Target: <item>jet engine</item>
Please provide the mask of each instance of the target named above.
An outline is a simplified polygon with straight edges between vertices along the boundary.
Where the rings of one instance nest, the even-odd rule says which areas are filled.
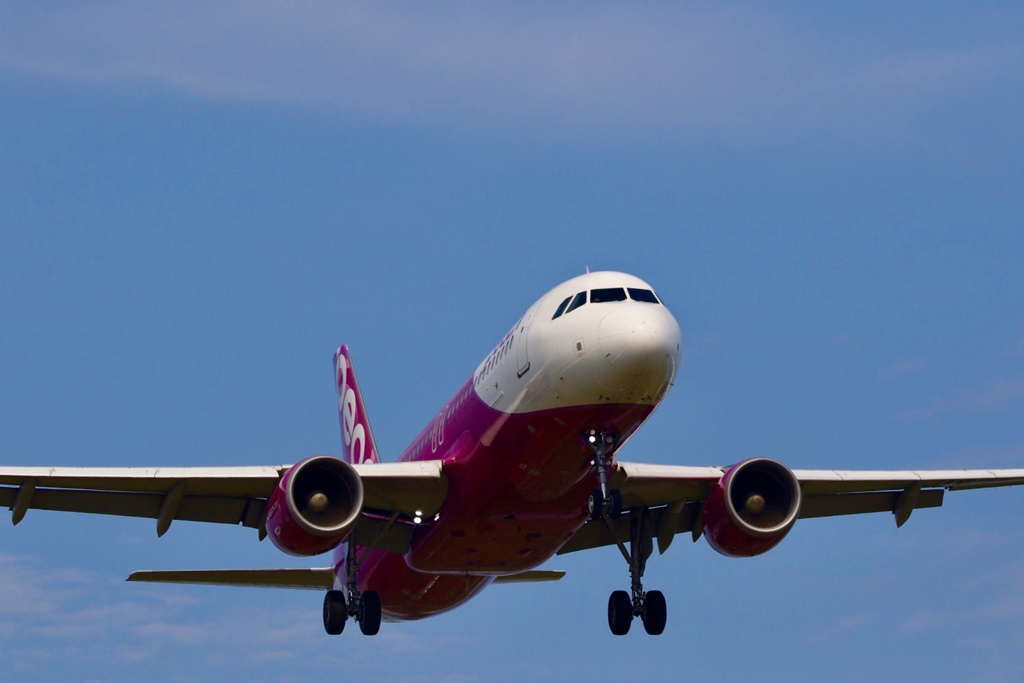
[[[296,556],[311,556],[329,551],[345,540],[355,527],[362,509],[364,495],[362,483],[356,471],[350,464],[331,456],[323,455],[308,458],[292,466],[285,474],[268,500],[265,527],[272,542],[282,551]]]
[[[748,557],[763,554],[779,543],[790,530],[799,515],[802,497],[800,485],[793,472],[779,462],[765,458],[754,458],[735,464],[727,471],[705,500],[703,511],[703,531],[710,545],[721,554],[732,557]]]

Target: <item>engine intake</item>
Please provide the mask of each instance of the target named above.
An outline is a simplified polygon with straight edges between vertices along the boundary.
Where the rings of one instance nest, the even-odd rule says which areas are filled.
[[[709,544],[721,554],[733,557],[748,557],[762,554],[777,545],[790,530],[799,515],[802,497],[799,483],[792,471],[777,461],[766,458],[756,458],[740,462],[730,468],[705,500],[703,514],[703,529]]]
[[[292,466],[285,474],[268,500],[265,527],[273,544],[286,553],[299,556],[311,556],[329,551],[344,541],[355,527],[363,506],[363,487],[359,476],[351,465],[335,457],[322,455],[308,458]]]

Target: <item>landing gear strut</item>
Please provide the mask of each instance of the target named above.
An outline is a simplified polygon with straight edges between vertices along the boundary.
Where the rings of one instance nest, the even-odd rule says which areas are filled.
[[[629,593],[622,590],[612,592],[608,604],[608,622],[611,632],[615,635],[625,635],[629,630],[633,619],[639,617],[642,621],[645,631],[651,635],[660,635],[664,630],[667,619],[667,607],[663,592],[655,590],[644,591],[642,580],[647,560],[652,552],[652,536],[649,529],[650,525],[647,508],[630,509],[630,540],[628,553],[622,542],[616,537],[616,543],[629,564],[631,581],[631,589]]]
[[[608,473],[611,465],[607,454],[615,446],[615,437],[611,434],[592,431],[585,435],[594,452],[594,463],[597,469],[600,488],[591,492],[589,507],[592,520],[602,519],[630,567],[631,591],[618,590],[612,593],[608,602],[608,624],[613,635],[625,635],[629,631],[633,618],[640,617],[647,633],[651,635],[660,635],[664,630],[667,619],[667,607],[663,592],[655,590],[644,592],[642,580],[647,561],[653,550],[652,538],[653,531],[648,508],[630,509],[629,528],[629,550],[619,537],[613,522],[622,512],[622,494],[616,489],[608,490]]]
[[[587,441],[594,453],[593,463],[597,469],[599,488],[591,491],[588,506],[591,520],[602,519],[606,514],[612,519],[616,519],[622,514],[622,500],[621,493],[616,489],[609,490],[608,481],[608,476],[611,464],[608,454],[614,447],[616,441],[615,436],[609,433],[597,432],[592,430],[586,436]]]
[[[346,568],[347,584],[344,590],[330,590],[325,596],[323,610],[323,621],[326,632],[330,635],[337,635],[343,632],[347,618],[352,617],[357,621],[362,633],[369,636],[377,634],[381,625],[382,609],[379,594],[375,591],[360,591],[357,582],[359,560],[356,556],[356,547],[354,543],[349,543],[346,552]]]

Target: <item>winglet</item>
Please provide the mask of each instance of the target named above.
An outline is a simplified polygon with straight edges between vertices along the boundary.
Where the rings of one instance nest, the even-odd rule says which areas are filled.
[[[345,461],[354,464],[380,462],[363,401],[352,365],[348,347],[343,345],[334,353],[334,362],[340,425],[343,444],[343,456]]]

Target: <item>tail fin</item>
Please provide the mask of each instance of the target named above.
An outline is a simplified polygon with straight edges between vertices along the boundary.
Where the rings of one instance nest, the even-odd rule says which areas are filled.
[[[343,345],[334,353],[334,362],[341,434],[343,442],[343,459],[352,464],[380,462],[363,401],[354,372],[347,345]]]

